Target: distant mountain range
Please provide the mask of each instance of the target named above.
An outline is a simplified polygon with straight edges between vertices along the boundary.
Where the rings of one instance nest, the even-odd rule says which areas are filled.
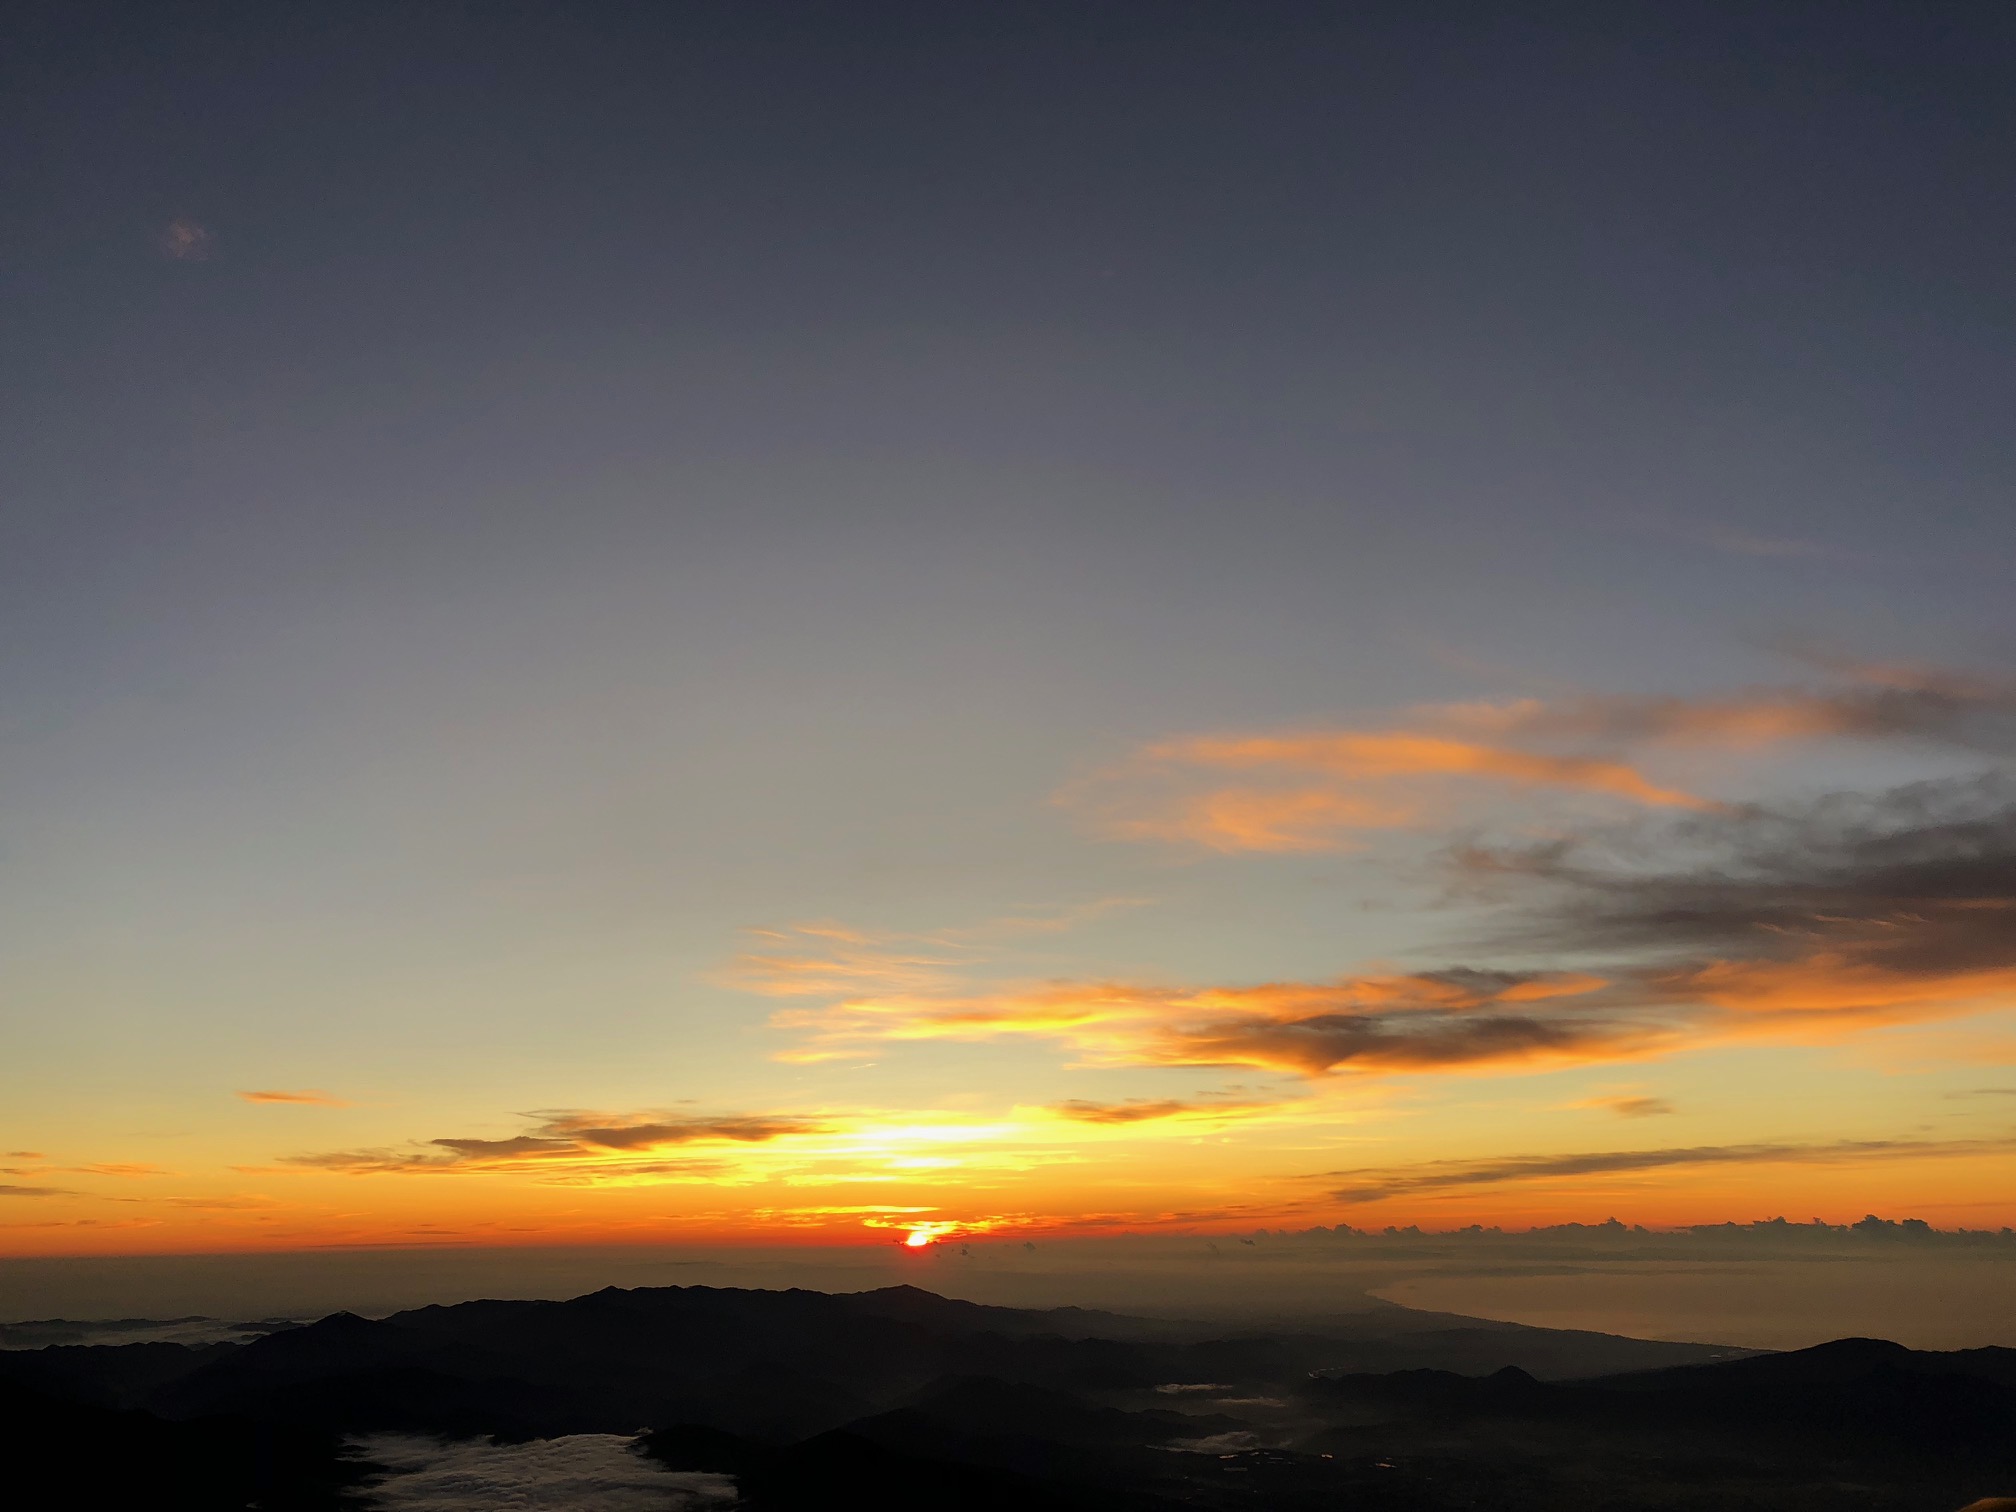
[[[1434,1509],[1475,1507],[1623,1512],[1704,1508],[1940,1512],[2016,1487],[2016,1349],[1917,1352],[1878,1340],[1849,1340],[1783,1355],[1524,1327],[1383,1306],[1302,1332],[1238,1330],[1069,1309],[1034,1311],[972,1305],[905,1286],[856,1294],[673,1287],[603,1291],[561,1302],[487,1301],[418,1309],[375,1321],[344,1313],[243,1343],[70,1345],[0,1351],[0,1444],[21,1479],[49,1469],[64,1507],[321,1509],[368,1503],[371,1469],[343,1445],[359,1434],[397,1432],[520,1440],[589,1433],[640,1434],[638,1449],[670,1469],[731,1474],[749,1512],[915,1503],[972,1508]]]

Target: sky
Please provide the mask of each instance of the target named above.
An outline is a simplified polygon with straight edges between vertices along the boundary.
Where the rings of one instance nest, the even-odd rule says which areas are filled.
[[[29,1257],[446,1245],[1021,1245],[1098,1235],[1914,1216],[1946,1229],[2016,1225],[2016,599],[2012,13],[1941,5],[688,4],[15,5],[0,69],[0,838],[0,1255]]]

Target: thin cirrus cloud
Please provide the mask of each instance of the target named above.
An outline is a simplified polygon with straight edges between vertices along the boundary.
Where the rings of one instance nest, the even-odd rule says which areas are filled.
[[[1424,706],[1381,728],[1300,730],[1191,736],[1150,743],[1119,763],[1068,784],[1055,798],[1108,838],[1176,843],[1222,852],[1296,852],[1349,848],[1357,832],[1432,824],[1450,819],[1466,793],[1548,788],[1644,809],[1721,813],[1717,800],[1652,776],[1645,763],[1682,747],[1744,752],[1812,740],[1913,741],[2006,755],[2016,747],[2016,686],[1906,664],[1832,666],[1833,681],[1818,688],[1756,688],[1720,698],[1605,696]]]
[[[101,1162],[74,1165],[58,1166],[40,1164],[30,1167],[0,1167],[0,1174],[41,1176],[57,1174],[68,1175],[87,1175],[123,1179],[166,1177],[180,1174],[150,1163],[116,1162]],[[25,1158],[41,1162],[45,1157],[20,1151],[16,1158]]]
[[[236,1095],[244,1101],[259,1105],[291,1105],[339,1108],[352,1106],[348,1101],[319,1090],[310,1089],[290,1090],[240,1090]]]
[[[0,1184],[0,1197],[9,1197],[30,1198],[78,1195],[69,1189],[43,1186]]]
[[[1664,1098],[1649,1096],[1612,1096],[1586,1099],[1567,1106],[1577,1110],[1606,1111],[1620,1117],[1633,1119],[1674,1114],[1678,1111],[1672,1102]]]
[[[1471,1188],[1595,1175],[1624,1174],[1672,1168],[1767,1164],[1852,1165],[1886,1159],[1979,1157],[2016,1151],[2016,1139],[1932,1141],[1890,1140],[1846,1140],[1807,1143],[1787,1142],[1517,1156],[1467,1161],[1433,1161],[1404,1166],[1326,1172],[1321,1179],[1346,1181],[1331,1194],[1340,1202],[1360,1204],[1407,1196],[1448,1193]]]
[[[1220,1120],[1250,1116],[1282,1107],[1280,1099],[1199,1098],[1125,1099],[1113,1103],[1070,1098],[1047,1109],[1056,1117],[1075,1122],[1109,1126],[1125,1126],[1169,1120]]]
[[[718,975],[723,984],[769,997],[824,997],[870,989],[903,991],[933,989],[950,980],[952,971],[977,964],[979,956],[971,949],[957,949],[916,936],[869,934],[821,922],[744,931],[752,943]]]
[[[829,997],[862,991],[907,992],[940,990],[987,961],[1000,944],[1019,937],[1053,935],[1074,930],[1115,912],[1147,906],[1151,899],[1124,896],[1101,898],[1046,912],[1021,911],[967,926],[920,932],[868,932],[825,920],[743,930],[747,943],[715,977],[726,986],[772,998]]]
[[[1711,808],[1710,800],[1653,782],[1634,767],[1614,760],[1540,753],[1422,730],[1322,731],[1190,738],[1151,745],[1121,765],[1066,788],[1058,801],[1091,813],[1096,827],[1111,838],[1187,842],[1220,851],[1301,851],[1339,848],[1347,832],[1415,825],[1446,810],[1433,788],[1453,780],[1572,789],[1654,806]]]
[[[1693,538],[1702,544],[1731,555],[1755,558],[1778,559],[1820,559],[1840,557],[1844,554],[1838,546],[1799,538],[1760,535],[1730,527],[1712,527],[1696,534]]]
[[[174,1197],[159,1199],[168,1205],[194,1211],[218,1212],[270,1210],[282,1206],[276,1200],[259,1195],[232,1195],[207,1197]]]

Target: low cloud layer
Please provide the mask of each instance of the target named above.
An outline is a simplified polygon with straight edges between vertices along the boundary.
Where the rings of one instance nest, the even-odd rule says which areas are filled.
[[[728,1476],[664,1470],[632,1450],[633,1439],[611,1434],[582,1434],[518,1444],[502,1444],[481,1440],[450,1442],[391,1435],[372,1436],[357,1442],[362,1455],[390,1472],[370,1488],[374,1503],[385,1512],[496,1512],[500,1508],[540,1509],[544,1512],[700,1512],[734,1505],[735,1488]]]

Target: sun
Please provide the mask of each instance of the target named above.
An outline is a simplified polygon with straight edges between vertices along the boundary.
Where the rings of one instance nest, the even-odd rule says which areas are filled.
[[[906,1247],[919,1248],[927,1246],[933,1242],[933,1237],[929,1230],[921,1228],[910,1231],[902,1242]]]

